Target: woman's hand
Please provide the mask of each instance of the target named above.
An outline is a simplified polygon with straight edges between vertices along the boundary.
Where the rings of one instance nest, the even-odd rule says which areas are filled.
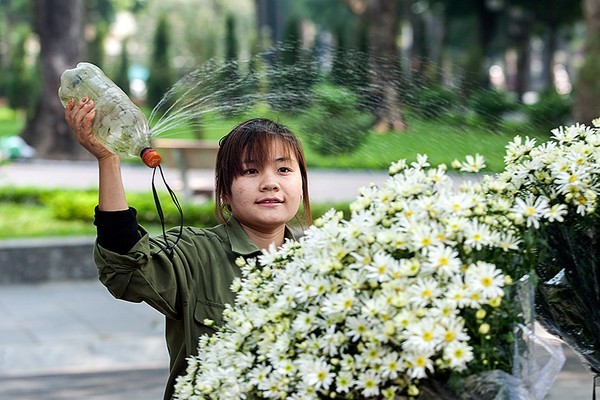
[[[78,143],[99,160],[103,160],[115,155],[111,152],[96,139],[92,132],[92,125],[96,114],[93,101],[85,97],[76,103],[72,98],[67,104],[65,108],[65,118],[69,126],[72,130]]]

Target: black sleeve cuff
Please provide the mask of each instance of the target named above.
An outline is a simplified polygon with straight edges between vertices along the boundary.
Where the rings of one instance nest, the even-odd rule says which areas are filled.
[[[136,216],[138,211],[131,207],[127,210],[119,211],[101,211],[96,206],[94,224],[97,228],[97,240],[99,245],[108,250],[121,254],[127,254],[140,238],[139,228]]]

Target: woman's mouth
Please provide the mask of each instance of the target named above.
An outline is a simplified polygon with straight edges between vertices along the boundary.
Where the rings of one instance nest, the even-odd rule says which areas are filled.
[[[266,198],[259,200],[255,203],[260,204],[278,204],[283,203],[283,200],[278,198]]]

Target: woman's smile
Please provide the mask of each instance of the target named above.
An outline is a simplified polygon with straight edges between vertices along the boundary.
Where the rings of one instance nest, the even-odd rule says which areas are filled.
[[[257,201],[256,204],[265,205],[269,206],[270,205],[277,205],[285,202],[284,201],[284,200],[277,198],[270,197],[268,198],[264,198]]]

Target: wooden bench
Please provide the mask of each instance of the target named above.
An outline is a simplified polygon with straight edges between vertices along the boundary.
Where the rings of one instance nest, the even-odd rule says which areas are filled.
[[[214,172],[216,157],[219,147],[217,142],[204,140],[182,139],[156,139],[153,143],[154,148],[158,151],[161,156],[162,160],[161,164],[168,167],[176,168],[180,171],[181,184],[185,199],[189,201],[198,196],[214,197],[214,181],[206,182],[191,182],[189,176],[189,169],[209,169]]]

